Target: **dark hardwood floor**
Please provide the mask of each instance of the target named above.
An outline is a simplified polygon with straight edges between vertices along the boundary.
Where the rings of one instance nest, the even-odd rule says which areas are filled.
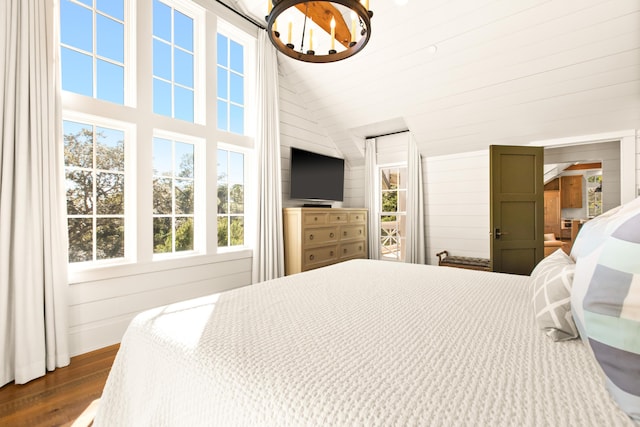
[[[97,404],[118,349],[120,345],[115,345],[71,358],[70,365],[48,373],[42,377],[23,385],[17,385],[12,383],[0,388],[0,426],[41,426],[45,427],[58,426],[86,426],[91,425]]]

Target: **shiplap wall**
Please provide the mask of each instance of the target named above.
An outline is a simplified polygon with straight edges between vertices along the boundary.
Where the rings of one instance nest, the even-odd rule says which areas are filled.
[[[279,79],[281,151],[283,207],[298,207],[304,204],[303,200],[290,199],[290,148],[294,147],[334,157],[344,157],[327,134],[311,116],[303,101],[298,95],[295,87],[284,75],[280,74]],[[345,161],[345,187],[350,186],[351,175],[349,166]],[[333,202],[332,207],[342,207],[343,203]]]

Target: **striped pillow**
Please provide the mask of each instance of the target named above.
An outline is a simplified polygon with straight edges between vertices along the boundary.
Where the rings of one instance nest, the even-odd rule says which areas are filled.
[[[579,317],[575,316],[584,338],[590,347],[606,378],[606,384],[613,397],[622,409],[634,419],[640,422],[640,205],[634,214],[617,215],[611,219],[617,226],[598,250],[578,260],[578,270],[584,265],[594,263],[586,270],[593,271],[586,285],[575,282],[574,287],[583,286],[583,289],[572,296],[574,307],[579,304],[582,309]],[[577,297],[581,298],[580,302],[575,301]],[[579,275],[577,270],[576,279]]]
[[[574,262],[562,250],[558,250],[542,260],[535,268],[531,275],[533,282],[533,302],[536,321],[540,329],[544,331],[553,341],[562,341],[576,338],[578,335],[571,311],[571,289],[575,268]]]

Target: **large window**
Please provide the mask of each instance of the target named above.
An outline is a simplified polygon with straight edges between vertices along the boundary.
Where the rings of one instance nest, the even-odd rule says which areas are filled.
[[[125,191],[125,145],[124,131],[90,124],[70,121],[64,121],[64,154],[66,183],[69,247],[69,261],[73,263],[77,262],[103,260],[124,257],[125,239],[124,241],[125,215],[124,195]]]
[[[138,271],[138,267],[130,265],[170,261],[174,266],[191,265],[200,260],[184,259],[197,256],[204,262],[211,262],[206,256],[216,257],[219,248],[225,251],[247,249],[246,228],[252,207],[245,204],[246,193],[251,186],[248,163],[254,144],[252,134],[254,112],[244,99],[255,79],[255,37],[216,17],[214,1],[207,9],[190,0],[61,0],[59,4],[62,96],[66,184],[67,219],[69,228],[69,257],[71,276],[99,278]],[[218,126],[219,116],[226,116],[225,125]]]
[[[194,20],[190,17],[170,6],[158,0],[153,0],[153,109],[155,113],[192,122],[194,121]]]
[[[381,193],[380,202],[380,241],[381,243],[380,252],[382,259],[398,261],[404,261],[406,233],[406,209],[407,169],[405,165],[399,166],[381,167],[379,175]]]
[[[60,4],[62,85],[63,90],[120,104],[124,104],[125,78],[125,44],[124,37],[125,31],[124,0],[62,0]]]

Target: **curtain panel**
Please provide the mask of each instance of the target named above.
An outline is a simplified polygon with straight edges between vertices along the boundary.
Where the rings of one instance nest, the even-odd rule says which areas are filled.
[[[283,224],[282,215],[282,191],[279,118],[278,69],[276,52],[265,31],[260,31],[258,36],[257,57],[257,92],[256,97],[258,109],[257,114],[258,119],[256,140],[257,148],[257,236],[253,258],[253,283],[284,276]]]
[[[406,243],[405,262],[410,263],[424,264],[426,261],[425,230],[424,221],[424,200],[422,166],[422,160],[413,135],[409,134],[408,142],[407,169],[407,210],[406,219],[407,223],[406,234]]]
[[[378,174],[376,157],[377,155],[376,138],[365,140],[365,179],[364,186],[365,206],[368,211],[368,235],[369,259],[380,259],[380,232],[378,212],[379,201]]]
[[[67,315],[67,246],[64,180],[62,169],[61,125],[56,31],[53,1],[44,0],[2,0],[0,7],[0,41],[2,61],[0,67],[0,104],[2,108],[0,127],[2,142],[0,153],[0,343],[1,349],[0,386],[13,380],[17,383],[25,383],[69,362]]]

